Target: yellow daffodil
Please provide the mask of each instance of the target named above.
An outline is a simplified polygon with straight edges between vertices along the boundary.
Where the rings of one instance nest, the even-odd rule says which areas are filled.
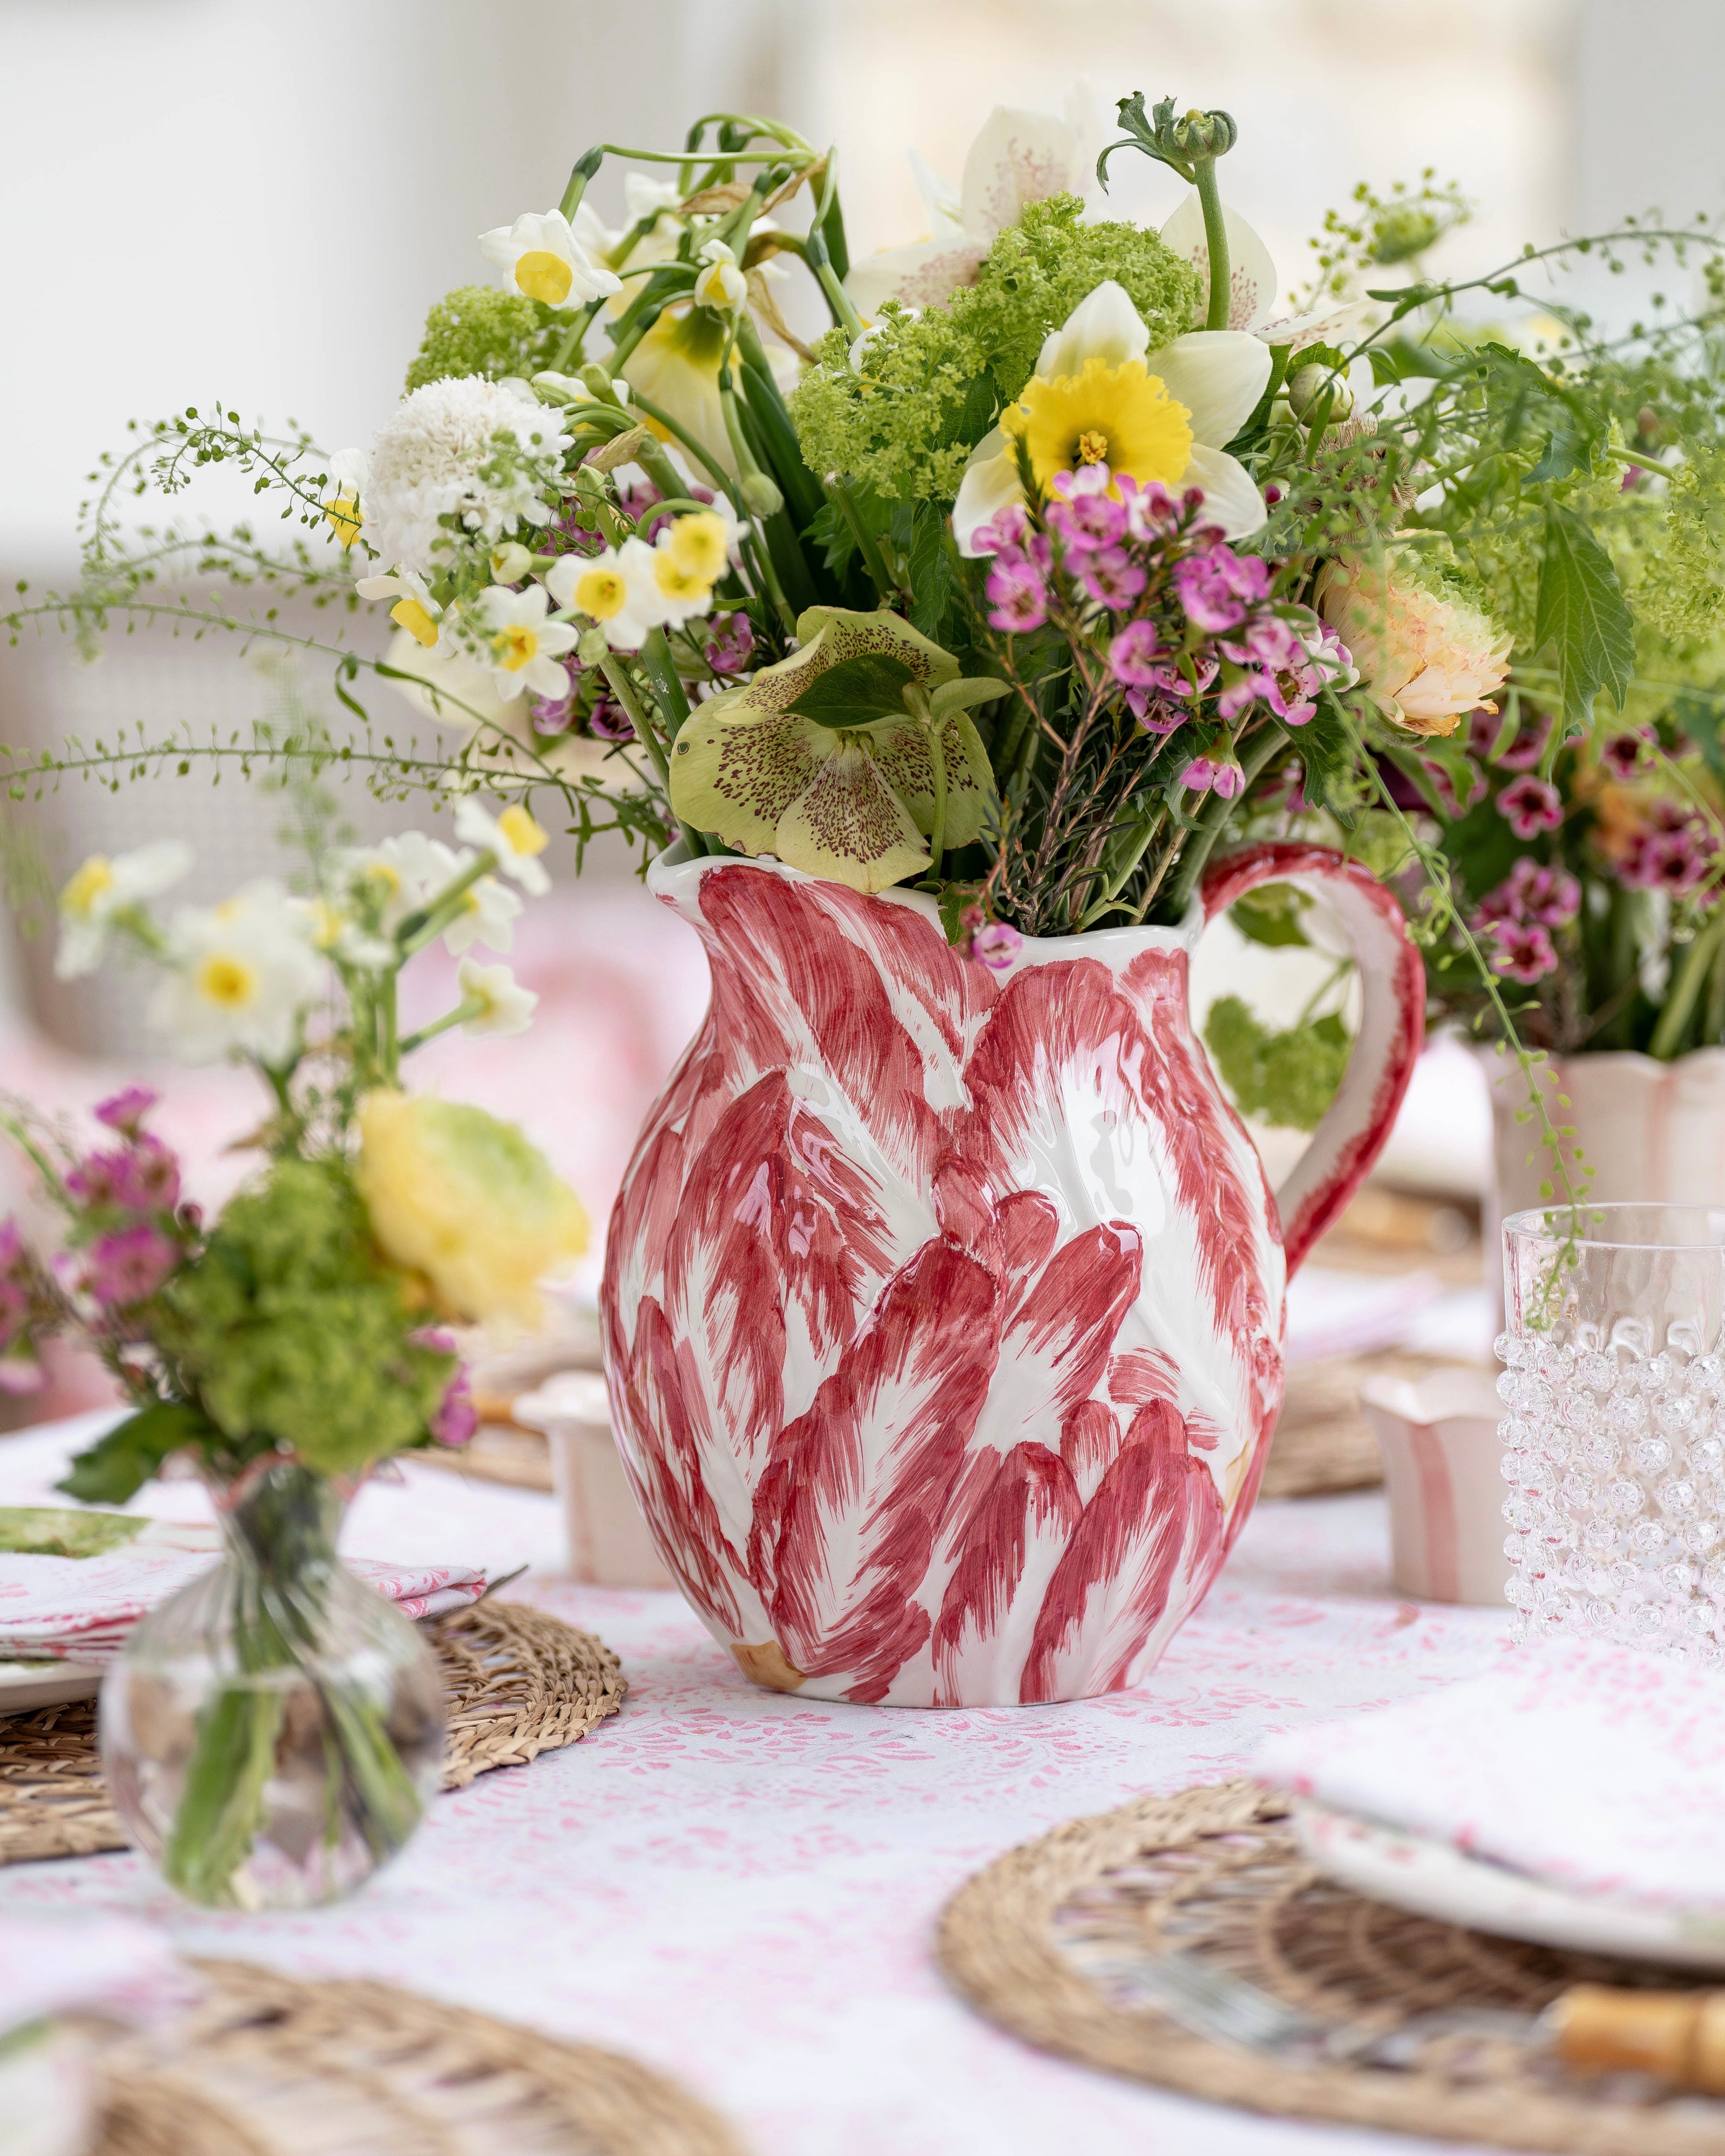
[[[713,511],[686,513],[674,520],[664,541],[665,549],[679,570],[710,585],[723,574],[728,564],[734,526],[722,515]]]
[[[457,803],[454,819],[456,836],[466,843],[492,855],[499,869],[533,895],[541,896],[550,888],[548,875],[538,857],[549,844],[549,835],[523,805],[512,803],[493,821],[479,802],[470,796]]]
[[[367,576],[357,579],[356,588],[361,597],[375,602],[394,595],[398,603],[390,608],[389,619],[427,651],[436,648],[440,640],[441,609],[432,597],[424,579],[409,571],[400,570],[394,573]]]
[[[448,1316],[467,1322],[507,1317],[530,1322],[538,1314],[538,1283],[584,1254],[588,1240],[587,1221],[579,1200],[520,1130],[475,1106],[385,1091],[368,1096],[358,1117],[361,1143],[353,1172],[378,1243],[392,1263],[423,1277],[436,1305]]]
[[[592,259],[559,209],[542,214],[529,213],[517,218],[512,226],[497,228],[479,236],[481,251],[500,270],[507,287],[559,310],[572,310],[620,290],[620,280],[610,269]]]
[[[366,453],[357,448],[337,452],[330,460],[327,476],[332,490],[322,501],[324,516],[338,542],[345,549],[351,548],[359,538],[363,521],[363,494],[370,461]]]
[[[1270,352],[1257,337],[1238,331],[1193,331],[1149,354],[1149,334],[1124,287],[1110,280],[1097,286],[1043,346],[1035,375],[970,457],[953,513],[953,529],[962,552],[975,553],[981,530],[1002,510],[1022,499],[1017,451],[1020,439],[1028,451],[1038,486],[1046,489],[1058,473],[1099,463],[1143,483],[1157,480],[1171,490],[1202,488],[1209,516],[1230,539],[1243,537],[1264,524],[1264,498],[1244,467],[1223,449],[1257,405],[1269,377]]]
[[[726,428],[718,383],[719,372],[733,331],[726,317],[703,305],[689,305],[679,311],[667,309],[624,361],[620,373],[631,388],[666,413],[703,449],[715,468],[734,476],[737,466]],[[661,422],[643,413],[644,424],[667,444],[676,439]]]
[[[952,848],[979,838],[995,797],[988,757],[966,709],[1002,695],[1006,685],[992,679],[960,680],[958,661],[894,615],[815,608],[799,619],[797,653],[698,707],[677,737],[671,769],[671,798],[679,817],[747,854],[770,853],[790,865],[864,891],[876,891],[929,868],[931,837]]]

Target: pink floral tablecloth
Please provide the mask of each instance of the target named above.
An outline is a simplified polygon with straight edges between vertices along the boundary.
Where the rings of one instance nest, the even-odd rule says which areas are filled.
[[[409,1465],[399,1482],[368,1488],[351,1515],[347,1541],[402,1560],[533,1566],[508,1592],[600,1633],[621,1656],[632,1689],[621,1714],[580,1744],[442,1799],[409,1853],[358,1900],[332,1910],[281,1917],[200,1915],[179,1905],[130,1853],[0,1869],[0,1911],[108,1910],[159,1924],[188,1951],[248,1958],[300,1974],[365,1974],[636,2055],[676,2073],[729,2114],[759,2156],[1275,2156],[1339,2150],[1406,2156],[1453,2146],[1260,2118],[1148,2091],[1031,2051],[975,2017],[946,1989],[929,1953],[933,1926],[946,1896],[990,1858],[1070,1817],[1243,1771],[1264,1733],[1435,1686],[1488,1666],[1506,1630],[1497,1613],[1399,1603],[1388,1589],[1388,1521],[1380,1494],[1261,1505],[1210,1596],[1148,1685],[1099,1702],[1027,1709],[926,1713],[807,1702],[752,1690],[675,1596],[603,1591],[560,1583],[561,1526],[551,1500]],[[0,1440],[0,1503],[41,1502],[85,1421]],[[151,1490],[142,1508],[188,1517],[203,1502],[195,1486]]]

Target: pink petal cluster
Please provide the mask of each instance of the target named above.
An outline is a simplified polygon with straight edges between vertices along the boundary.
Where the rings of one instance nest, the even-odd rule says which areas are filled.
[[[1518,839],[1532,839],[1544,831],[1558,829],[1565,819],[1561,795],[1555,786],[1529,773],[1516,778],[1499,793],[1495,804]]]
[[[709,623],[709,635],[703,649],[706,663],[717,676],[737,676],[747,672],[753,658],[754,644],[752,625],[747,613],[740,611],[712,618]]]
[[[75,1161],[66,1173],[64,1187],[77,1213],[73,1239],[82,1260],[70,1276],[76,1288],[110,1314],[128,1312],[155,1293],[182,1259],[187,1238],[197,1230],[195,1209],[183,1205],[181,1167],[174,1152],[143,1125],[157,1097],[147,1089],[133,1086],[98,1105],[95,1119],[125,1141],[119,1146],[92,1148]]]
[[[1475,918],[1486,925],[1534,923],[1552,930],[1573,922],[1579,912],[1581,893],[1578,879],[1563,869],[1542,864],[1532,856],[1518,858],[1508,876],[1480,901]]]
[[[1674,896],[1689,896],[1701,887],[1713,872],[1719,849],[1716,834],[1702,817],[1687,813],[1676,803],[1661,802],[1655,804],[1650,826],[1635,837],[1617,869],[1622,882],[1633,888],[1662,891]]]

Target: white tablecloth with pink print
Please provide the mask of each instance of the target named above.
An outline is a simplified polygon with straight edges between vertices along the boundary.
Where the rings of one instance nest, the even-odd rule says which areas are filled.
[[[1408,1695],[1485,1667],[1506,1629],[1497,1613],[1398,1603],[1388,1587],[1388,1521],[1381,1494],[1261,1505],[1207,1601],[1147,1685],[1100,1701],[1032,1708],[929,1713],[811,1702],[752,1689],[676,1596],[597,1590],[561,1581],[561,1523],[552,1500],[409,1464],[399,1481],[369,1487],[350,1515],[348,1543],[391,1559],[533,1567],[507,1593],[598,1632],[621,1656],[631,1688],[622,1713],[580,1744],[441,1799],[408,1854],[352,1903],[291,1917],[206,1916],[181,1906],[131,1853],[0,1868],[0,1909],[118,1911],[160,1925],[187,1951],[253,1959],[301,1975],[367,1975],[637,2056],[676,2074],[727,2113],[759,2156],[1310,2156],[1341,2150],[1407,2156],[1452,2146],[1254,2118],[1144,2089],[1032,2051],[976,2017],[945,1988],[929,1951],[938,1911],[955,1887],[992,1857],[1071,1817],[1240,1772],[1264,1732]],[[61,1463],[91,1419],[0,1440],[0,1504],[46,1502]],[[204,1501],[193,1485],[146,1491],[140,1509],[192,1517]]]

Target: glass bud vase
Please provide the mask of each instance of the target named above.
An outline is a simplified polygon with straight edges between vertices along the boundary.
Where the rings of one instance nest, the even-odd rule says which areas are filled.
[[[353,1892],[408,1842],[440,1781],[444,1742],[441,1683],[435,1656],[415,1625],[340,1564],[333,1548],[346,1499],[327,1479],[286,1460],[214,1494],[226,1543],[222,1560],[140,1623],[103,1682],[100,1718],[101,1758],[113,1802],[129,1830],[174,1889],[196,1904],[253,1909],[296,1907],[328,1902]]]

